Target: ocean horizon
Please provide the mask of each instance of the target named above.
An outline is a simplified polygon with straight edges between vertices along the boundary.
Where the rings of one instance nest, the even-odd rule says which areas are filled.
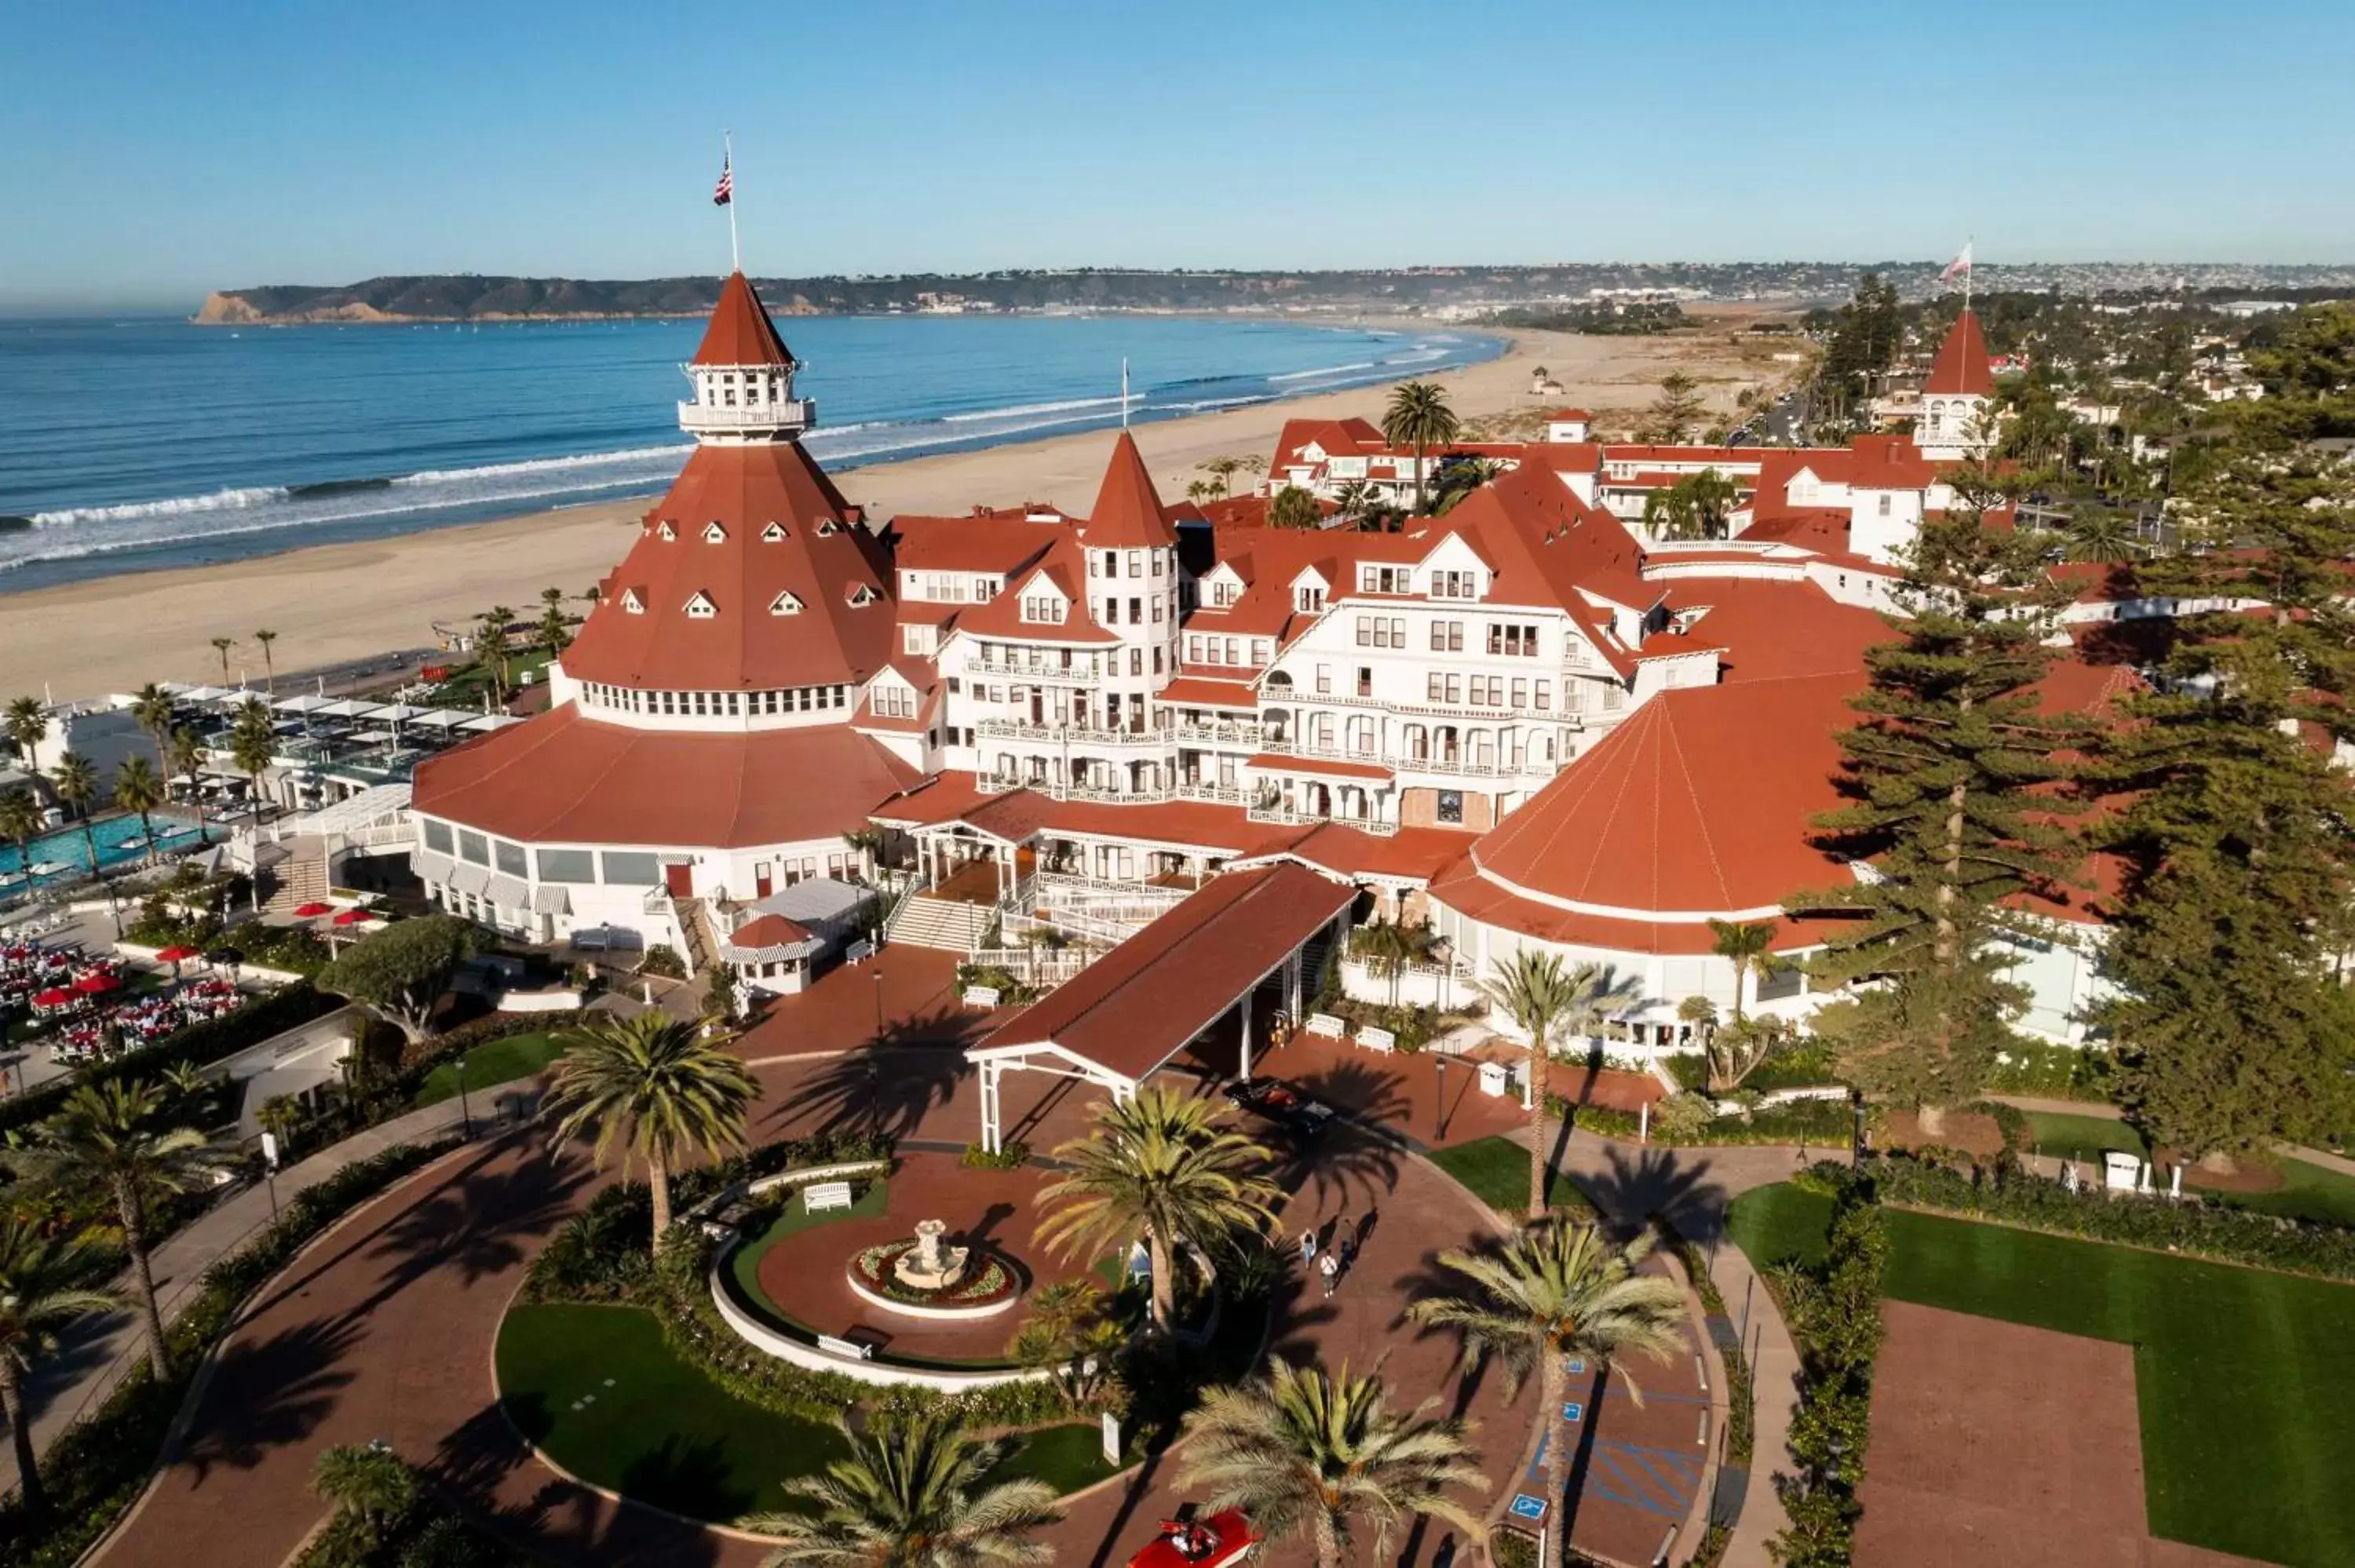
[[[131,572],[208,564],[661,493],[689,448],[675,420],[702,320],[199,326],[176,314],[0,316],[0,517],[28,520],[0,524],[0,594]],[[819,405],[808,450],[830,469],[1117,425],[1122,359],[1129,362],[1131,423],[1379,383],[1490,359],[1504,352],[1502,338],[1467,329],[1311,324],[1257,317],[1077,315],[782,317],[779,324],[804,366],[796,388]]]

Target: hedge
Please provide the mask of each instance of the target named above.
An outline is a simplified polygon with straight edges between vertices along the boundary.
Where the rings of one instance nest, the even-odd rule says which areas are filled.
[[[56,1080],[0,1101],[0,1134],[28,1127],[55,1114],[78,1086],[138,1075],[155,1075],[183,1064],[207,1065],[342,1008],[344,1000],[319,992],[306,982],[297,982],[254,999],[224,1015],[189,1024],[154,1043],[134,1048],[68,1078]]]
[[[1889,1156],[1874,1159],[1870,1168],[1881,1199],[1887,1202],[2009,1224],[2046,1233],[2141,1247],[2340,1281],[2355,1283],[2355,1230],[2208,1203],[2175,1202],[2151,1198],[2114,1198],[2093,1188],[2072,1193],[2059,1184],[2023,1175],[2007,1161],[1991,1171],[1976,1168],[1969,1175],[1934,1162]]]
[[[198,1289],[167,1330],[175,1372],[159,1383],[143,1359],[95,1411],[67,1426],[42,1457],[43,1476],[49,1482],[51,1510],[38,1524],[26,1518],[14,1496],[0,1510],[0,1568],[65,1568],[78,1560],[139,1497],[206,1354],[225,1337],[246,1301],[285,1269],[303,1247],[345,1213],[457,1145],[456,1139],[419,1145],[397,1145],[342,1169],[286,1201],[277,1220],[204,1272]]]
[[[1835,1189],[1836,1203],[1825,1260],[1813,1269],[1787,1264],[1767,1271],[1801,1360],[1799,1399],[1788,1433],[1788,1446],[1798,1470],[1774,1478],[1788,1522],[1766,1545],[1771,1557],[1794,1568],[1829,1568],[1850,1563],[1869,1444],[1871,1379],[1883,1332],[1880,1304],[1890,1243],[1871,1183],[1837,1168],[1817,1167],[1816,1175]]]
[[[1848,1102],[1804,1101],[1757,1109],[1748,1120],[1732,1114],[1713,1118],[1697,1136],[1682,1140],[1678,1147],[1802,1144],[1846,1148],[1853,1139],[1853,1112]],[[1560,1100],[1553,1108],[1556,1115],[1569,1115],[1577,1128],[1604,1136],[1632,1140],[1639,1136],[1643,1123],[1638,1115],[1594,1106],[1572,1107]]]

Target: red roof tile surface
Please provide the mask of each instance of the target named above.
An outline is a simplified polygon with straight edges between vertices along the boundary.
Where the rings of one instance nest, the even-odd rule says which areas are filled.
[[[413,809],[520,842],[730,848],[814,841],[860,829],[876,804],[919,776],[877,744],[837,725],[729,734],[643,730],[589,719],[569,704],[420,763],[414,778]]]
[[[601,598],[561,659],[566,673],[579,679],[651,689],[764,689],[862,682],[883,664],[894,641],[888,566],[879,541],[857,523],[838,490],[796,441],[741,445],[698,445],[667,494],[649,512],[638,541],[601,586]],[[698,594],[715,608],[709,617],[687,612]],[[800,605],[793,614],[772,611],[783,594]],[[763,538],[773,523],[783,528],[783,538]],[[643,609],[632,612],[624,599],[634,593]],[[715,522],[723,535],[715,542],[706,535]],[[874,602],[853,604],[862,588]]]
[[[1991,395],[1994,388],[1987,347],[1975,312],[1962,312],[1944,340],[1922,390],[1934,395]]]
[[[789,366],[795,363],[745,275],[737,270],[726,280],[692,364],[717,366]]]
[[[1165,1063],[1236,1001],[1241,995],[1354,901],[1354,888],[1293,863],[1225,873],[970,1048],[975,1055],[1010,1046],[1049,1043],[1130,1079],[1140,1080]]]
[[[1083,529],[1087,546],[1094,548],[1167,547],[1175,544],[1176,537],[1133,437],[1124,429],[1116,440],[1096,499]]]

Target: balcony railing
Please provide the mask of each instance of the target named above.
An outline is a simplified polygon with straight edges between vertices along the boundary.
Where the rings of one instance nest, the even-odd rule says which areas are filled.
[[[975,726],[977,736],[986,739],[1007,739],[1102,747],[1167,749],[1172,743],[1172,733],[1166,729],[1116,729],[1064,724],[1039,723],[1027,720],[984,719]]]
[[[1477,760],[1464,753],[1419,755],[1401,750],[1377,751],[1272,738],[1263,743],[1262,749],[1272,754],[1386,767],[1396,772],[1412,772],[1462,777],[1552,777],[1560,765],[1533,760],[1525,755],[1518,761],[1509,758]]]
[[[1211,723],[1178,723],[1170,732],[1179,744],[1222,745],[1256,747],[1261,745],[1264,732],[1263,725],[1251,721],[1227,721]]]
[[[1309,812],[1279,804],[1272,805],[1252,805],[1246,814],[1252,822],[1277,825],[1305,825],[1326,823],[1353,828],[1378,836],[1393,836],[1399,830],[1399,822],[1374,818],[1362,818]]]
[[[790,399],[768,404],[710,407],[692,400],[678,403],[678,416],[682,428],[689,429],[806,429],[815,419],[815,402],[810,399]]]
[[[964,668],[969,673],[1061,684],[1094,684],[1103,678],[1099,659],[1093,653],[1079,657],[1067,666],[1050,661],[1040,654],[1036,660],[975,652],[967,655]]]

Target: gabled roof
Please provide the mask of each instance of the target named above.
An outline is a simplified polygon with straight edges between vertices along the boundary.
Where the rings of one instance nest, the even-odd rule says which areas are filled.
[[[1958,316],[1941,345],[1923,389],[1925,394],[1989,396],[1994,389],[1987,344],[1975,313],[1966,310]]]
[[[1116,644],[1118,636],[1097,623],[1086,590],[1088,581],[1078,538],[1068,529],[1057,529],[1049,552],[1018,576],[1009,577],[1007,588],[987,602],[961,613],[956,627],[957,633],[1002,639],[1079,646]],[[1059,623],[1034,623],[1022,619],[1022,602],[1041,577],[1069,603],[1065,620]]]
[[[1940,471],[1932,460],[1926,459],[1910,438],[1897,435],[1859,435],[1852,439],[1849,482],[1852,489],[1923,490],[1937,480]]]
[[[718,366],[790,366],[795,363],[746,276],[738,270],[726,279],[705,334],[692,360],[693,365]]]
[[[864,528],[843,522],[852,509],[797,442],[697,446],[668,493],[647,514],[640,536],[603,585],[602,602],[592,609],[561,662],[575,678],[643,689],[761,689],[861,682],[883,663],[893,645],[892,614],[886,604],[853,605],[858,588],[887,599],[890,588],[880,546]],[[686,606],[699,591],[716,612],[690,617]],[[634,589],[644,609],[633,614],[619,603],[625,589]],[[785,593],[802,607],[796,614],[770,612]],[[725,537],[711,543],[705,531],[712,521],[720,522]],[[783,524],[783,538],[763,538],[772,521]]]
[[[1168,547],[1176,544],[1176,534],[1164,514],[1163,507],[1133,437],[1124,429],[1117,438],[1094,503],[1082,531],[1086,545],[1092,548]]]

